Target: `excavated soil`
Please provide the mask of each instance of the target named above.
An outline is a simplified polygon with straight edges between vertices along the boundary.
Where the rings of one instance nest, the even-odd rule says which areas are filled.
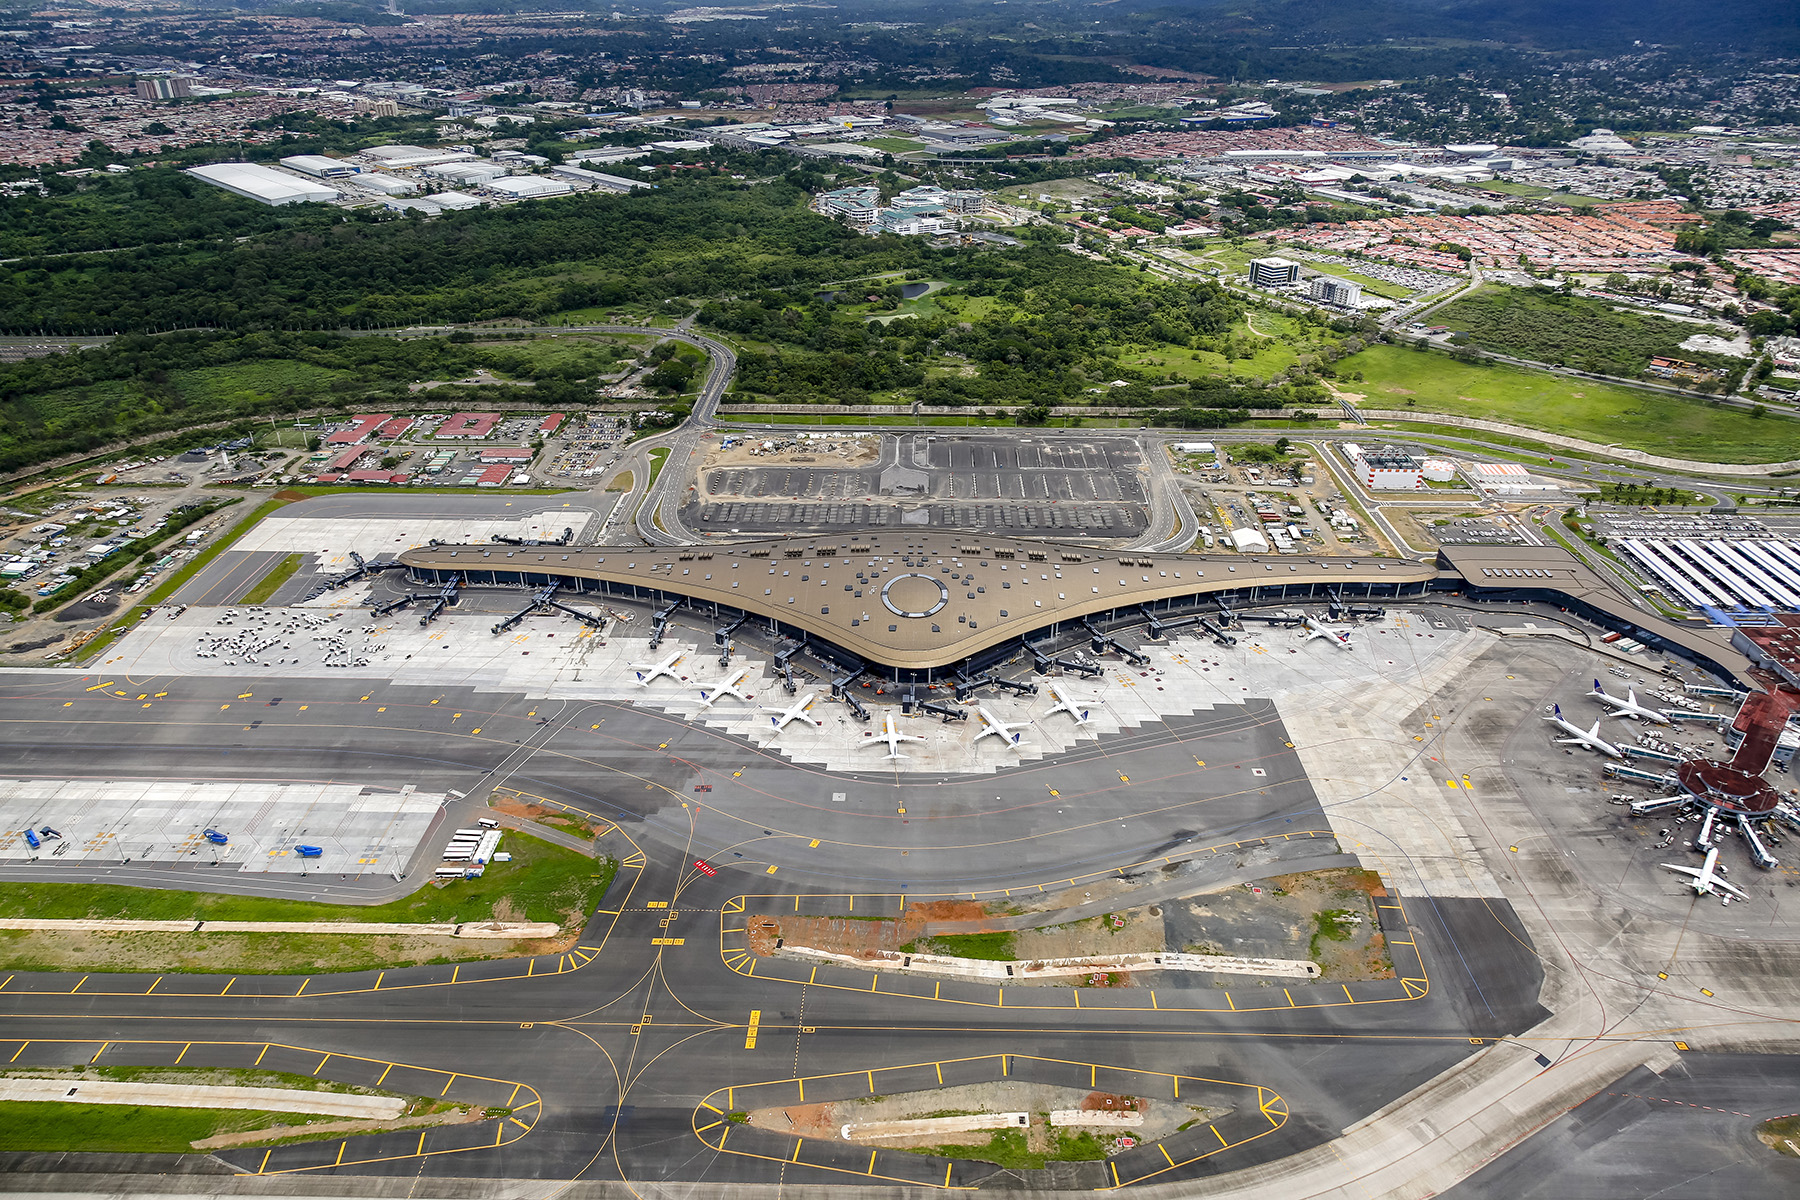
[[[1092,1111],[1139,1111],[1145,1116],[1141,1126],[1101,1132],[1103,1137],[1126,1133],[1141,1141],[1165,1137],[1194,1121],[1217,1122],[1234,1110],[1216,1099],[1212,1105],[1131,1096],[1012,1080],[835,1101],[753,1109],[747,1114],[750,1125],[777,1132],[841,1142],[844,1124],[894,1121],[951,1115],[1020,1112],[1033,1114],[1027,1137],[1028,1148],[1040,1153],[1049,1149],[1048,1112],[1061,1109]],[[993,1135],[992,1129],[953,1134],[933,1133],[910,1137],[882,1138],[867,1145],[903,1149],[930,1150],[947,1146],[985,1145]]]

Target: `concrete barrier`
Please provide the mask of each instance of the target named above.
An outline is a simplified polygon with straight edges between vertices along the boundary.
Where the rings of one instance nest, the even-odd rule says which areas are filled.
[[[1318,979],[1322,970],[1310,961],[1170,953],[1143,953],[1085,957],[1008,961],[981,960],[928,954],[906,955],[896,951],[875,951],[859,956],[786,943],[776,954],[824,961],[861,968],[975,979],[1005,983],[1123,971],[1134,972],[1168,970],[1304,979]]]

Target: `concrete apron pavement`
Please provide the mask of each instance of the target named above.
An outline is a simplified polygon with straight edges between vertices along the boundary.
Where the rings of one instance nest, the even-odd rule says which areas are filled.
[[[1663,1072],[1678,1060],[1677,1038],[1695,1046],[1709,1036],[1695,1031],[1713,1026],[1719,1040],[1739,1044],[1750,1029],[1762,1044],[1796,1040],[1778,1002],[1732,1006],[1728,1014],[1694,988],[1657,978],[1679,955],[1683,930],[1664,922],[1638,922],[1614,909],[1580,882],[1564,861],[1565,847],[1545,833],[1496,760],[1496,750],[1464,736],[1460,721],[1452,714],[1438,739],[1439,757],[1458,771],[1465,762],[1477,787],[1449,806],[1465,850],[1486,860],[1505,887],[1546,971],[1540,1002],[1555,1014],[1519,1036],[1499,1041],[1354,1125],[1330,1143],[1274,1163],[1209,1180],[1144,1189],[1146,1195],[1259,1199],[1275,1193],[1291,1200],[1422,1200],[1446,1190],[1638,1065]],[[1440,713],[1466,713],[1488,675],[1475,665],[1435,698]],[[1537,733],[1527,726],[1511,735],[1515,739]]]
[[[1737,1045],[1749,1034],[1766,1048],[1792,1048],[1795,1036],[1776,991],[1726,1010],[1692,985],[1657,978],[1681,956],[1683,930],[1666,922],[1644,922],[1622,913],[1582,883],[1566,864],[1564,843],[1549,837],[1504,772],[1498,748],[1465,736],[1462,720],[1493,686],[1491,665],[1478,661],[1479,643],[1470,643],[1454,675],[1427,689],[1433,708],[1412,723],[1437,716],[1423,743],[1403,743],[1438,761],[1432,802],[1405,814],[1436,843],[1446,869],[1394,872],[1433,893],[1498,895],[1501,880],[1546,972],[1539,1001],[1555,1014],[1519,1036],[1496,1042],[1350,1127],[1337,1139],[1289,1158],[1211,1179],[1139,1189],[1145,1196],[1259,1200],[1278,1193],[1286,1200],[1423,1200],[1447,1190],[1638,1065],[1660,1073],[1680,1058],[1675,1043]],[[1466,768],[1474,788],[1443,789],[1443,778],[1460,778]],[[1354,809],[1374,802],[1345,789],[1339,793]],[[1421,848],[1401,837],[1397,857],[1410,858]],[[1538,734],[1529,722],[1512,734],[1508,742]],[[1321,787],[1321,799],[1333,813],[1329,787]],[[1546,661],[1564,651],[1546,646]]]

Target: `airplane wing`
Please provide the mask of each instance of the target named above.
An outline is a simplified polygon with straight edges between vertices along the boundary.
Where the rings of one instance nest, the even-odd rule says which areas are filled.
[[[1679,864],[1662,863],[1661,866],[1674,872],[1697,879],[1703,873],[1700,868]]]

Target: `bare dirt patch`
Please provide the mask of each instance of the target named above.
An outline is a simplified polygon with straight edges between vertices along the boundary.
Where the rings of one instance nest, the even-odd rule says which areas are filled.
[[[1394,978],[1393,966],[1376,918],[1374,900],[1386,894],[1373,872],[1339,870],[1273,877],[1258,884],[1172,902],[1167,911],[1172,948],[1192,953],[1215,953],[1314,960],[1320,965],[1324,978],[1338,981]]]
[[[1146,906],[1040,929],[1021,931],[1014,942],[1020,959],[1039,959],[1132,953],[1158,953],[1166,948],[1161,906]]]
[[[1217,1121],[1233,1112],[1231,1107],[1215,1097],[1210,1104],[1132,1096],[1014,1080],[1008,1080],[830,1102],[754,1109],[747,1114],[748,1123],[757,1128],[843,1143],[843,1125],[1023,1111],[1032,1115],[1026,1147],[1037,1154],[1053,1150],[1056,1133],[1047,1123],[1048,1113],[1057,1110],[1138,1112],[1144,1124],[1117,1130],[1141,1141],[1164,1138],[1197,1121]],[[987,1144],[994,1131],[986,1130],[952,1134],[938,1133],[886,1136],[867,1144],[891,1148],[928,1151],[957,1146],[972,1147]]]
[[[750,951],[764,957],[781,953],[777,941],[867,960],[883,955],[916,953],[1005,960],[1027,964],[1049,959],[1172,952],[1314,961],[1334,981],[1395,977],[1373,901],[1384,894],[1377,875],[1352,869],[1276,876],[1259,883],[1144,905],[1128,904],[1138,885],[1126,880],[1110,879],[1004,905],[951,900],[908,905],[899,918],[812,917],[778,913],[750,916],[746,925]],[[1115,971],[1069,977],[1033,978],[1027,970],[1008,986],[1115,987],[1135,985],[1131,972]],[[1117,899],[1126,902],[1101,915],[1017,930],[1020,919]],[[995,951],[985,943],[1010,936],[1010,950]]]
[[[447,1125],[473,1123],[486,1119],[487,1111],[479,1107],[469,1109],[376,1121],[353,1120],[315,1123],[298,1126],[276,1125],[265,1129],[221,1134],[191,1143],[195,1150],[212,1150],[279,1140],[295,1136],[303,1136],[309,1139],[322,1135],[357,1135]]]
[[[728,447],[715,448],[708,453],[700,467],[701,471],[719,467],[798,465],[856,466],[874,462],[880,455],[880,436],[857,438],[814,438],[801,440],[784,437],[751,438]],[[763,449],[764,441],[774,443],[774,449]]]
[[[599,831],[595,823],[577,815],[518,800],[497,792],[490,800],[490,807],[496,811],[590,840],[596,837]]]
[[[579,931],[553,939],[515,941],[405,935],[182,934],[20,931],[0,931],[0,969],[24,971],[138,972],[142,971],[263,974],[274,972],[333,972],[386,969],[440,962],[460,962],[566,952],[578,938]]]

